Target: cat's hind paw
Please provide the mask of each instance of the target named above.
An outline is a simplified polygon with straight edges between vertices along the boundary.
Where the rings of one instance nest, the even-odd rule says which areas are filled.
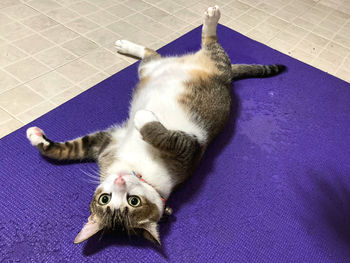
[[[144,125],[150,122],[157,122],[159,121],[155,114],[152,112],[148,110],[141,110],[137,111],[134,117],[134,124],[136,128],[136,129],[140,131]]]
[[[217,24],[220,18],[221,14],[219,7],[220,6],[215,5],[214,7],[209,7],[206,12],[205,10],[204,17],[204,24],[208,24],[215,25]]]
[[[32,127],[27,129],[26,134],[28,139],[31,143],[33,146],[37,146],[42,143],[44,146],[48,146],[49,144],[49,143],[44,137],[45,134],[40,128],[36,127]]]
[[[215,7],[209,7],[206,12],[205,10],[204,17],[202,32],[203,36],[216,36],[216,31],[217,25],[221,15],[220,12],[220,10],[218,6],[213,6]]]
[[[118,40],[115,42],[115,46],[117,50],[117,51],[123,54],[134,56],[141,58],[145,57],[144,56],[144,47],[127,40]]]

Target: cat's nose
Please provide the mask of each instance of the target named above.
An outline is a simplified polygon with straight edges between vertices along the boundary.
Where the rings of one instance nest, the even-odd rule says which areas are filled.
[[[125,181],[122,176],[117,177],[114,181],[114,185],[115,184],[119,186],[121,186],[125,185]]]

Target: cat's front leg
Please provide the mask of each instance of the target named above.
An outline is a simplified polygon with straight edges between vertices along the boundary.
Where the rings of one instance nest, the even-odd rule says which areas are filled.
[[[146,110],[140,110],[135,113],[134,122],[135,128],[141,133],[142,139],[156,148],[171,155],[189,160],[200,151],[200,145],[196,137],[185,132],[176,130],[169,130],[161,124],[156,116],[153,112]]]
[[[36,127],[32,127],[27,130],[26,135],[31,144],[37,148],[43,155],[53,159],[62,160],[74,160],[93,159],[97,159],[100,153],[108,146],[112,139],[110,133],[103,131],[90,134],[70,141],[62,142],[55,142],[47,138],[44,132],[40,128]]]

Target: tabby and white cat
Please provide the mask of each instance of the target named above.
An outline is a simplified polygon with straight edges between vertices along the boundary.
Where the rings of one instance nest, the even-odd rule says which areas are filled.
[[[49,140],[41,129],[34,127],[27,129],[27,138],[44,156],[61,160],[74,160],[93,159],[98,162],[100,169],[100,183],[96,190],[90,205],[91,214],[73,243],[80,243],[103,229],[123,229],[129,232],[140,232],[148,239],[159,244],[158,222],[166,211],[165,203],[175,187],[186,180],[191,174],[201,158],[211,140],[223,129],[229,118],[231,104],[230,89],[232,79],[251,77],[264,77],[276,75],[285,68],[281,65],[232,65],[227,55],[218,42],[216,35],[217,24],[220,17],[220,9],[216,6],[210,8],[205,12],[202,33],[202,48],[198,52],[180,57],[169,57],[163,58],[155,51],[125,40],[116,41],[116,46],[119,52],[135,56],[142,59],[138,70],[140,81],[134,92],[128,120],[121,125],[66,142],[60,143]]]

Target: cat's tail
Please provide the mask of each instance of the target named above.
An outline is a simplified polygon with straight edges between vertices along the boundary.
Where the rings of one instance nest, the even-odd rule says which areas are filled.
[[[248,64],[232,64],[232,67],[233,79],[255,78],[262,78],[274,76],[282,72],[286,69],[286,66],[280,64],[270,65]]]

